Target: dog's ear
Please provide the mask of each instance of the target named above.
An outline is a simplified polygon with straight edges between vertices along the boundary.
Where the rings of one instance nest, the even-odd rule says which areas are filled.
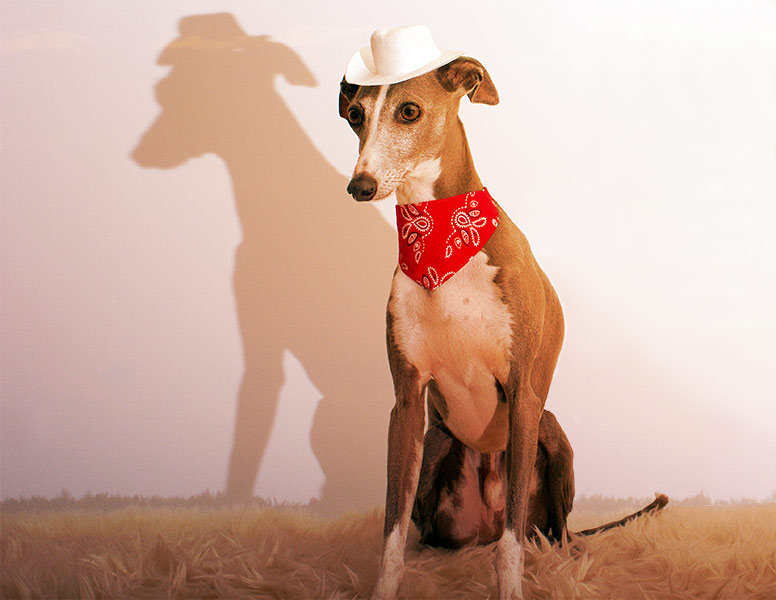
[[[449,92],[461,91],[469,96],[470,101],[474,103],[482,103],[495,106],[499,101],[498,93],[487,71],[479,61],[468,57],[461,57],[437,69],[435,73],[440,84]]]
[[[344,76],[340,84],[339,103],[339,113],[342,118],[347,119],[347,109],[355,96],[360,86],[347,83]]]

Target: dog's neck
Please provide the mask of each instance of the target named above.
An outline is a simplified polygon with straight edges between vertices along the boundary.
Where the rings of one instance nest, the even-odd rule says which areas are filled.
[[[422,160],[396,189],[397,204],[409,204],[446,198],[483,188],[482,182],[476,172],[464,129],[460,119],[456,117],[451,126],[447,128],[439,156]]]

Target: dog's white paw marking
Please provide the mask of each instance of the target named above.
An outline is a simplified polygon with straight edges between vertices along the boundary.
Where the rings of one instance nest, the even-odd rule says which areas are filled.
[[[510,529],[506,529],[498,543],[495,564],[497,573],[499,597],[500,600],[514,600],[523,598],[522,585],[522,579],[524,563],[524,559],[522,542],[518,541],[514,531]]]
[[[396,527],[385,541],[379,576],[375,589],[372,595],[373,599],[389,600],[395,598],[404,572],[404,556],[405,536],[401,535],[400,527]]]

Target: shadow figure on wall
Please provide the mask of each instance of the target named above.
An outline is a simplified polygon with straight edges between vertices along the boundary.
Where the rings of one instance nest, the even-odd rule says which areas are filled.
[[[337,172],[316,149],[273,86],[274,77],[281,75],[294,85],[316,86],[314,77],[293,50],[264,36],[248,36],[230,13],[188,16],[179,21],[180,35],[163,50],[158,64],[172,66],[170,73],[155,86],[161,113],[142,137],[132,156],[140,166],[169,169],[209,152],[223,159],[231,178],[243,238],[236,251],[233,283],[245,365],[238,396],[233,446],[227,476],[226,493],[235,500],[250,498],[274,422],[280,390],[284,382],[282,362],[286,349],[297,357],[322,397],[315,414],[309,441],[325,476],[319,507],[326,514],[378,505],[384,501],[386,425],[393,398],[384,343],[384,311],[394,264],[395,233],[373,206],[358,205],[346,194],[347,179]],[[339,126],[336,110],[337,85],[332,85],[332,127]],[[294,464],[288,463],[289,479],[294,478]]]

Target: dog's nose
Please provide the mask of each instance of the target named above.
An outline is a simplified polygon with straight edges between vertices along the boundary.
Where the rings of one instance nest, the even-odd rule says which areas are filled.
[[[369,201],[375,196],[377,189],[377,182],[372,176],[366,173],[362,173],[352,178],[347,188],[347,192],[353,196],[356,201]]]

